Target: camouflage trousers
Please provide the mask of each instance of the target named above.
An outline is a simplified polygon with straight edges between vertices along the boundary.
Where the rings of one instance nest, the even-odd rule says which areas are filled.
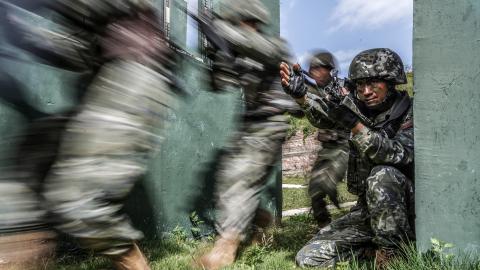
[[[328,194],[337,194],[337,185],[344,177],[346,173],[348,162],[348,155],[349,147],[348,142],[344,140],[336,141],[322,142],[322,149],[317,153],[317,158],[312,169],[308,189],[308,193],[312,201],[312,206],[315,216],[329,216],[326,207],[325,196]]]
[[[299,266],[325,267],[334,266],[337,262],[348,260],[354,257],[361,259],[369,249],[382,248],[396,248],[404,241],[413,240],[414,236],[412,223],[413,219],[413,186],[411,180],[395,168],[388,166],[375,166],[366,181],[367,186],[366,194],[360,196],[356,206],[346,215],[334,221],[329,225],[321,229],[296,255],[296,261]]]
[[[124,200],[140,177],[145,173],[148,159],[161,137],[153,133],[155,128],[163,128],[169,109],[174,105],[175,95],[170,90],[163,76],[147,67],[132,61],[114,61],[104,65],[90,86],[78,113],[69,121],[61,142],[58,157],[46,180],[44,195],[46,199],[48,209],[55,218],[55,224],[58,229],[78,239],[81,245],[103,255],[116,255],[127,251],[135,240],[142,238],[142,233],[133,228],[127,216],[121,211]]]
[[[264,188],[268,177],[276,162],[281,159],[281,147],[286,135],[288,128],[288,123],[286,115],[276,115],[261,121],[251,122],[244,123],[244,127],[238,132],[234,136],[227,147],[226,152],[220,159],[219,169],[216,173],[216,181],[217,215],[216,228],[220,235],[233,232],[245,238],[245,234],[255,215],[260,201],[260,193]]]
[[[40,119],[34,120],[28,124],[22,132],[2,141],[2,147],[4,150],[2,154],[0,172],[0,234],[15,233],[19,233],[25,231],[34,231],[47,229],[46,213],[42,203],[40,192],[44,178],[55,158],[58,145],[59,137],[63,129],[68,118],[64,116],[50,116]],[[10,145],[13,148],[5,151],[6,145]]]

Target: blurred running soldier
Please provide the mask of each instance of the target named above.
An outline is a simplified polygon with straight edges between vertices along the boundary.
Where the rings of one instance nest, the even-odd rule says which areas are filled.
[[[240,242],[244,239],[255,215],[260,212],[259,205],[260,195],[274,166],[281,158],[281,147],[289,126],[285,112],[299,107],[282,90],[277,73],[279,64],[288,53],[285,42],[276,37],[270,36],[261,31],[261,27],[269,23],[269,15],[264,5],[258,0],[229,0],[224,2],[222,8],[213,23],[217,33],[226,40],[232,52],[231,54],[218,49],[213,56],[213,64],[212,79],[215,89],[222,90],[242,87],[245,108],[240,117],[239,127],[229,142],[224,155],[220,156],[216,180],[217,217],[216,228],[219,235],[212,250],[200,259],[200,264],[207,269],[219,269],[234,262]]]
[[[42,9],[57,12],[58,25],[52,30],[31,26],[11,17],[11,25],[16,28],[14,42],[17,46],[31,52],[45,63],[67,70],[90,73],[91,80],[81,82],[88,88],[82,96],[82,102],[69,122],[62,138],[57,158],[45,182],[44,193],[48,208],[56,219],[56,228],[78,239],[82,246],[111,259],[116,269],[150,269],[146,259],[135,242],[144,236],[132,226],[127,216],[121,211],[124,200],[140,177],[144,175],[149,157],[162,137],[155,133],[155,128],[164,126],[167,113],[175,104],[177,94],[171,89],[172,67],[171,53],[165,41],[153,3],[147,0],[131,1],[46,0],[36,2],[34,7],[25,7],[39,13]]]

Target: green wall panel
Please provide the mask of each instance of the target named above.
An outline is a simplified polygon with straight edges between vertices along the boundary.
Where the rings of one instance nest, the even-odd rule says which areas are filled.
[[[77,96],[75,90],[69,82],[81,75],[67,72],[62,72],[57,69],[35,63],[33,58],[7,43],[4,37],[4,24],[3,19],[0,15],[0,68],[16,79],[22,87],[18,90],[23,92],[26,98],[28,103],[38,110],[46,113],[55,112],[61,112],[67,110],[77,103]],[[8,143],[8,138],[13,137],[25,127],[26,119],[6,103],[0,100],[0,157],[8,155],[16,146]],[[28,20],[37,25],[52,25],[49,21],[19,9],[12,9],[15,15]],[[5,162],[0,158],[1,162]]]
[[[430,248],[430,238],[435,238],[455,244],[456,251],[467,251],[480,250],[480,114],[480,34],[480,2],[476,0],[416,0],[414,7],[414,90],[416,181],[416,226],[418,245],[422,251]]]

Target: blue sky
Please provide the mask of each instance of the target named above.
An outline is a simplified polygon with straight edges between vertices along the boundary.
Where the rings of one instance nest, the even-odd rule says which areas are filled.
[[[340,63],[341,75],[345,76],[348,72],[348,67],[353,57],[362,50],[380,47],[387,47],[392,49],[400,55],[405,65],[412,66],[412,39],[413,17],[413,0],[280,0],[281,8],[281,34],[289,43],[297,61],[303,60],[311,49],[326,49],[334,53]]]

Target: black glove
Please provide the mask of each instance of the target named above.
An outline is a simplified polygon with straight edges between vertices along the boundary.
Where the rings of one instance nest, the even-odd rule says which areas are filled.
[[[328,112],[328,117],[333,121],[350,130],[351,129],[360,121],[357,115],[355,114],[349,109],[343,105],[335,105],[331,106]]]
[[[284,91],[291,96],[296,99],[301,98],[305,96],[307,91],[307,87],[305,83],[305,78],[301,70],[297,71],[290,69],[290,73],[289,84],[288,86],[283,86]]]

